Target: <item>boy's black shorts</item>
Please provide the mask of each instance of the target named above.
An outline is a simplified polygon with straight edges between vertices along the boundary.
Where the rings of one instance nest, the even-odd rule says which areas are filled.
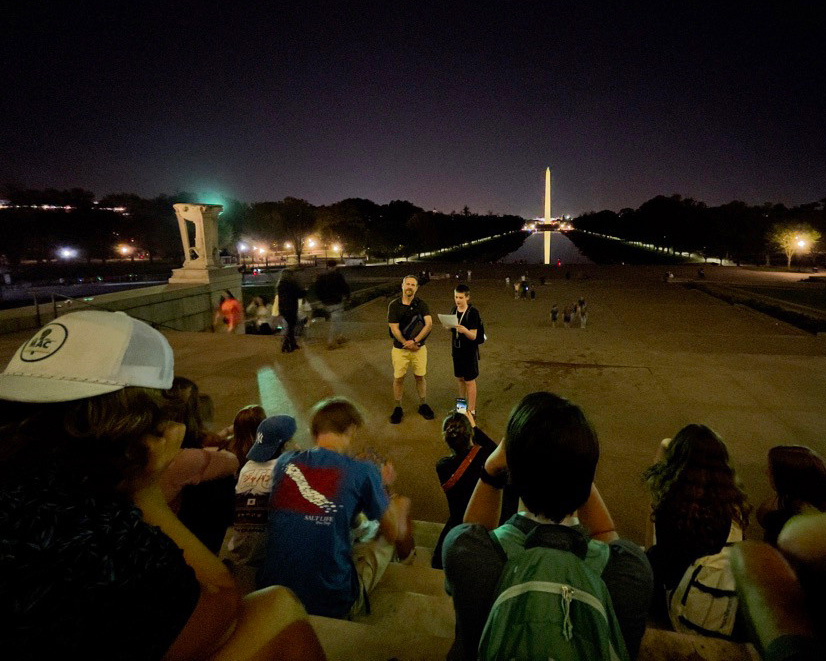
[[[475,380],[479,376],[478,353],[475,346],[472,351],[465,351],[457,352],[453,354],[454,375],[458,378],[462,378],[467,381]]]

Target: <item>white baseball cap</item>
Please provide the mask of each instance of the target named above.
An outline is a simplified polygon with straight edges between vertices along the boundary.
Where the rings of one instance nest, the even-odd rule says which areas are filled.
[[[60,402],[81,399],[116,391],[128,386],[167,389],[172,386],[174,371],[173,353],[165,337],[146,323],[132,318],[125,313],[87,310],[72,313],[59,317],[39,330],[19,348],[0,377],[0,399],[24,402]]]

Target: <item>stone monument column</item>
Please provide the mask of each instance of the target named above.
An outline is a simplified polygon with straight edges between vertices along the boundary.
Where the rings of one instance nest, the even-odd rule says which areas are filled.
[[[218,242],[218,216],[223,210],[223,206],[203,203],[179,203],[173,205],[175,211],[184,252],[184,262],[181,268],[173,269],[172,276],[169,280],[169,285],[207,286],[203,289],[204,297],[198,297],[199,303],[196,310],[189,302],[187,311],[181,311],[181,315],[191,319],[190,325],[200,330],[204,330],[212,326],[212,322],[221,294],[225,290],[229,290],[238,300],[242,300],[241,286],[242,278],[235,264],[224,268],[220,262]],[[190,222],[194,227],[194,241],[190,239]],[[236,329],[237,333],[244,333],[244,325],[240,324]]]
[[[218,216],[223,210],[223,205],[178,203],[173,205],[175,210],[184,250],[185,261],[182,268],[195,268],[199,269],[217,267],[221,264],[218,255]],[[195,229],[194,246],[190,240],[187,223],[192,223]]]

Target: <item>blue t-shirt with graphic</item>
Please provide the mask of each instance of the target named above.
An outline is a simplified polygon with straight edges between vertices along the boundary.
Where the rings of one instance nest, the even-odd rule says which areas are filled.
[[[309,613],[331,617],[342,617],[347,614],[358,596],[358,582],[352,558],[351,524],[358,513],[363,511],[369,519],[380,519],[389,504],[377,466],[356,460],[334,451],[317,447],[306,451],[284,453],[278,460],[273,470],[273,487],[268,518],[266,558],[259,571],[258,586],[285,585],[295,592]]]

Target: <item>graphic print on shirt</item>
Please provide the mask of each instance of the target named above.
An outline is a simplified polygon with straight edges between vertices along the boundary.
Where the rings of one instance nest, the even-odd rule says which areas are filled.
[[[305,519],[310,519],[320,523],[329,524],[338,507],[334,500],[338,495],[341,476],[341,470],[337,468],[315,468],[290,462],[286,468],[284,476],[273,495],[272,504],[274,509],[283,510],[305,515]]]

